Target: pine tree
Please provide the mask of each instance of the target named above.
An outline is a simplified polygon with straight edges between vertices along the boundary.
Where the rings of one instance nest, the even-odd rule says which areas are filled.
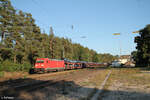
[[[51,26],[50,28],[49,41],[49,47],[50,53],[49,51],[51,58],[54,58],[54,54],[55,56],[54,51],[54,46],[56,41],[55,40],[53,29]]]

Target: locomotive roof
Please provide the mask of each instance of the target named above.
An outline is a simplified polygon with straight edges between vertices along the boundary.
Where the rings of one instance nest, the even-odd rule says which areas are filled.
[[[64,60],[56,59],[48,59],[51,60],[58,61],[62,61]]]

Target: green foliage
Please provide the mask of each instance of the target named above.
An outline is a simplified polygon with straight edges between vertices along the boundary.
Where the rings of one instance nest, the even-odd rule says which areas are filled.
[[[31,64],[27,63],[21,64],[17,64],[11,61],[7,60],[4,60],[6,61],[2,61],[4,62],[0,64],[0,71],[14,72],[15,71],[27,71],[31,68]]]
[[[25,76],[22,78],[26,79],[27,77],[27,75],[23,75]]]
[[[29,71],[29,69],[33,66],[29,63],[27,62],[23,64],[21,64],[21,68],[23,69],[20,70],[25,71]]]
[[[117,59],[119,57],[108,54],[99,54],[99,60],[102,62],[109,63]]]
[[[18,68],[17,64],[14,63],[8,60],[5,60],[0,66],[1,66],[1,70],[4,71],[12,72],[18,70]]]
[[[4,71],[0,71],[0,77],[4,77]]]
[[[144,66],[149,66],[150,64],[150,40],[149,42],[150,38],[150,25],[147,25],[145,28],[139,31],[139,36],[135,37],[135,43],[137,43],[136,49],[138,50],[134,52],[132,52],[132,54],[137,66],[146,67]]]
[[[1,7],[0,10],[0,36],[1,40],[0,45],[0,70],[9,71],[26,71],[28,70],[34,65],[36,58],[47,58],[63,59],[66,58],[72,60],[76,60],[94,62],[108,62],[114,59],[114,56],[113,56],[109,54],[99,54],[95,51],[86,47],[84,47],[80,44],[72,43],[71,39],[65,38],[61,38],[54,35],[54,32],[52,27],[50,27],[50,33],[49,35],[44,32],[42,33],[40,29],[35,23],[35,21],[30,13],[26,13],[22,11],[15,10],[11,4],[10,0],[0,0]]]

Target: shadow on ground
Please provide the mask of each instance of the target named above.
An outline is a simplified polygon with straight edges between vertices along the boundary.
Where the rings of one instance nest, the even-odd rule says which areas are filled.
[[[150,100],[150,94],[148,93],[144,93],[133,91],[129,91],[131,92],[127,91],[118,91],[120,90],[116,91],[104,90],[103,91],[100,95],[98,100]]]
[[[29,79],[23,79],[11,80],[3,82],[0,83],[1,88],[0,89],[0,93],[1,99],[8,98],[7,100],[90,100],[91,97],[95,94],[98,89],[85,87],[79,85],[72,81],[63,81],[65,80],[58,81],[56,82],[52,80],[44,81],[40,80],[36,80],[28,78]],[[117,91],[103,90],[103,91],[99,98],[101,100],[101,99],[106,100],[150,100],[150,94],[146,93],[137,92],[135,91],[130,92],[126,91]],[[27,85],[20,87],[18,86],[21,85],[19,82],[24,82],[29,83],[32,85]],[[36,84],[31,84],[31,82],[39,82]]]

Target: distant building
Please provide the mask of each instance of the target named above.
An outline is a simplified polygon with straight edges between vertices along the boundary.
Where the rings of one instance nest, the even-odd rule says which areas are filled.
[[[131,56],[129,55],[124,55],[120,56],[121,57],[117,60],[119,61],[123,64],[127,63],[127,62],[131,61]]]
[[[131,56],[132,55],[121,55],[119,58],[112,62],[111,66],[120,67],[121,67],[122,63],[124,67],[134,67],[135,65],[133,60]]]

